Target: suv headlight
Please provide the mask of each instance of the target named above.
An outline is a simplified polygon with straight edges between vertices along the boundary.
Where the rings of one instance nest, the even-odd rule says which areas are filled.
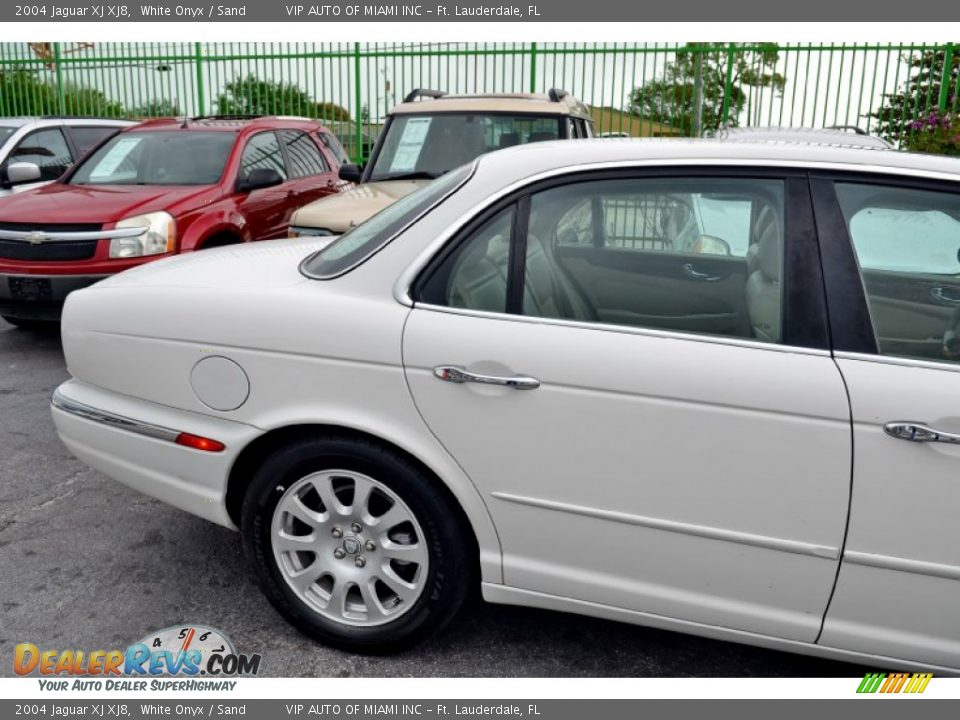
[[[170,214],[162,211],[126,218],[115,224],[117,229],[138,227],[143,229],[143,233],[134,237],[118,238],[110,239],[109,258],[129,258],[161,254],[174,251],[176,244],[176,227],[174,219]]]

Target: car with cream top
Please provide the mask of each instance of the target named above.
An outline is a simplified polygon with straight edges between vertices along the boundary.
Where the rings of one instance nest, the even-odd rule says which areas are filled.
[[[345,163],[340,166],[339,178],[356,184],[338,195],[313,202],[297,210],[291,220],[290,237],[340,235],[421,186],[459,166],[470,162],[482,153],[529,143],[560,139],[580,139],[594,136],[593,118],[585,105],[564,90],[552,89],[546,94],[504,93],[461,95],[417,88],[391,111],[368,162],[363,166]]]
[[[401,199],[343,236],[229,247],[150,263],[70,295],[64,311],[63,345],[72,378],[55,391],[52,414],[61,439],[79,459],[123,484],[226,527],[236,528],[266,596],[283,616],[314,639],[355,651],[380,652],[410,646],[442,628],[478,585],[486,600],[570,612],[888,668],[960,672],[960,412],[960,160],[871,148],[810,143],[608,139],[532,144],[482,156]],[[695,226],[709,239],[688,241]]]

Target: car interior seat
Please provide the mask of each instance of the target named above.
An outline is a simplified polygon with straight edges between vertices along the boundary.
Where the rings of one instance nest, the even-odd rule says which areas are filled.
[[[755,249],[752,255],[748,252],[748,270],[752,265],[753,269],[748,276],[745,289],[747,307],[753,336],[757,339],[772,342],[779,342],[781,338],[781,291],[780,284],[782,268],[782,238],[781,221],[772,207],[766,203],[756,213],[752,227],[753,240],[751,244]]]

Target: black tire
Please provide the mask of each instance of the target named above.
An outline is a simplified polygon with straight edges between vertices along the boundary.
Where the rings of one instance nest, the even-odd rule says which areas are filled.
[[[30,319],[26,319],[8,316],[2,316],[3,320],[17,328],[29,330],[52,331],[58,329],[59,323],[55,321],[38,320]]]
[[[404,455],[365,439],[349,437],[329,437],[301,440],[283,447],[267,457],[254,474],[243,501],[240,527],[244,551],[254,569],[261,588],[277,611],[303,633],[325,644],[350,651],[368,654],[384,654],[403,650],[427,639],[445,627],[456,615],[476,579],[477,554],[472,534],[465,528],[461,513],[445,488]],[[429,555],[427,578],[421,594],[405,613],[388,623],[371,627],[351,626],[325,617],[305,603],[287,584],[273,554],[270,530],[274,511],[283,495],[283,489],[312,473],[331,469],[347,470],[361,473],[384,484],[405,503],[421,526]]]

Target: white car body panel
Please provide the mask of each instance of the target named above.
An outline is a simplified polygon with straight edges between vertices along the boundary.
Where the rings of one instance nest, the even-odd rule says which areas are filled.
[[[404,338],[404,354],[412,394],[430,428],[476,483],[487,500],[503,545],[505,582],[514,587],[794,639],[814,641],[835,579],[846,522],[851,457],[848,402],[837,370],[829,355],[794,353],[595,328],[467,315],[419,308],[412,312]],[[486,375],[530,375],[543,383],[536,391],[520,392],[508,388],[441,382],[431,371],[437,365],[457,365]]]
[[[307,280],[296,267],[318,245],[302,239],[211,250],[155,262],[70,295],[64,311],[64,347],[75,381],[61,388],[67,397],[180,429],[225,432],[201,422],[227,423],[228,449],[276,429],[302,424],[345,426],[385,439],[419,459],[451,489],[477,535],[485,597],[491,600],[572,611],[821,655],[884,662],[885,666],[960,671],[958,531],[951,515],[957,500],[957,446],[915,447],[882,435],[882,422],[905,419],[928,421],[960,433],[953,383],[960,375],[933,363],[893,362],[873,356],[835,361],[829,353],[738,340],[414,306],[408,288],[422,267],[462,225],[504,194],[539,179],[580,169],[665,166],[805,167],[960,180],[960,161],[887,152],[797,145],[608,140],[535,144],[484,155],[466,185],[354,270],[332,281]],[[122,431],[54,413],[62,438],[81,458],[115,478],[224,525],[233,524],[224,504],[230,468],[218,463],[203,480],[193,480],[196,450],[115,444]],[[250,396],[237,410],[217,412],[200,402],[189,385],[192,366],[213,353],[240,364],[250,381]],[[442,383],[431,372],[442,364],[459,364],[482,372],[535,375],[544,384],[535,393]],[[854,478],[849,537],[845,538],[851,483],[851,447]],[[626,477],[636,485],[603,484],[602,477]],[[637,477],[644,459],[657,473]],[[150,484],[160,474],[184,483]],[[203,500],[217,509],[198,513]]]
[[[837,360],[850,392],[854,425],[854,443],[857,448],[850,525],[844,559],[831,608],[824,625],[823,642],[858,650],[870,650],[898,657],[914,657],[933,664],[953,664],[960,655],[960,525],[956,520],[960,458],[960,444],[899,442],[883,433],[883,423],[904,420],[922,421],[945,432],[960,433],[960,368],[905,360],[884,362],[865,357],[842,357]]]

